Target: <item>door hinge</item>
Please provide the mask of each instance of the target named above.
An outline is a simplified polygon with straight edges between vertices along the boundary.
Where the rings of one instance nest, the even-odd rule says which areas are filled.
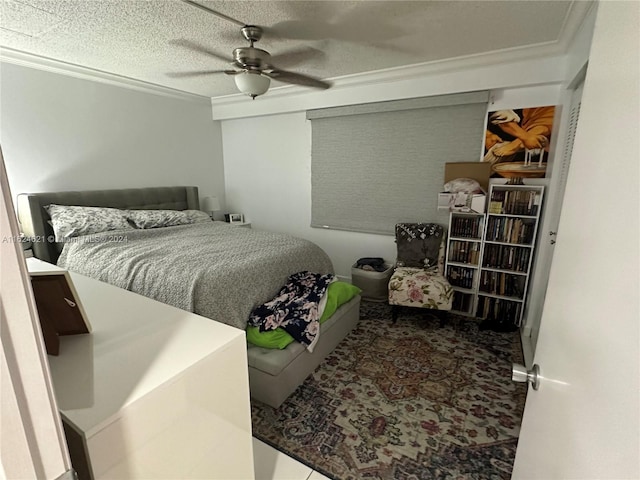
[[[63,474],[56,478],[56,480],[78,480],[78,478],[76,472],[72,467],[71,469],[63,473]]]

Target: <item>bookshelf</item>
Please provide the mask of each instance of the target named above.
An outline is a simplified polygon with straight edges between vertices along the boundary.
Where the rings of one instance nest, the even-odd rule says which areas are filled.
[[[518,185],[490,185],[489,206],[486,218],[486,226],[483,233],[475,316],[515,326],[521,326],[534,253],[544,190],[544,186]]]
[[[447,252],[445,267],[446,276],[454,291],[452,312],[464,315],[471,316],[475,315],[479,282],[479,270],[481,262],[482,244],[485,222],[485,213],[450,212]]]

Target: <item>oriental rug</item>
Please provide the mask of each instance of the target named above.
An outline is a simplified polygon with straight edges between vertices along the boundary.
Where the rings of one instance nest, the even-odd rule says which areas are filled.
[[[329,477],[337,480],[446,479],[508,479],[511,475],[527,386],[511,382],[511,363],[523,363],[519,332],[501,333],[478,329],[479,321],[449,314],[447,323],[441,328],[437,318],[419,309],[402,310],[397,323],[391,324],[390,307],[386,304],[362,301],[360,324],[297,390],[277,410],[252,400],[253,436]]]

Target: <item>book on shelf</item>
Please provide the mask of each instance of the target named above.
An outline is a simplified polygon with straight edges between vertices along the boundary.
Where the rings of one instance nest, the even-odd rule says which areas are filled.
[[[486,240],[525,245],[531,244],[533,239],[533,234],[535,226],[535,222],[528,221],[524,221],[520,218],[502,217],[490,217],[487,226],[487,233]]]
[[[456,266],[449,266],[447,274],[447,278],[450,284],[457,287],[463,288],[472,289],[473,285],[473,270],[464,267]]]
[[[529,216],[536,216],[540,207],[541,197],[540,191],[536,190],[493,190],[489,203],[489,213],[498,214],[524,215]]]
[[[540,209],[541,197],[540,193],[539,192],[535,192],[535,196],[534,196],[532,208],[530,214],[534,216],[538,215]]]
[[[451,261],[473,265],[477,265],[479,263],[480,253],[480,242],[472,242],[453,240],[450,245],[451,251],[449,257]]]
[[[498,201],[491,200],[489,204],[489,213],[498,214],[502,214],[502,202]]]
[[[470,312],[473,304],[473,295],[457,291],[455,291],[453,295],[452,309],[459,312]]]
[[[529,256],[529,249],[525,247],[502,245],[487,245],[483,259],[483,267],[510,270],[517,272],[526,272],[528,268]]]
[[[521,312],[521,304],[507,300],[485,297],[480,297],[478,303],[477,315],[485,319],[480,326],[480,330],[489,329],[499,331],[513,331],[517,329]]]
[[[480,237],[480,222],[482,217],[478,216],[453,216],[451,223],[451,235],[455,237],[459,237],[479,239]]]

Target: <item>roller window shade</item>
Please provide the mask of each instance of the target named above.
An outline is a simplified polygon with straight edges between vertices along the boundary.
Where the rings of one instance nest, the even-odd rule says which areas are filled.
[[[447,224],[448,214],[437,211],[437,194],[443,189],[444,163],[480,160],[489,92],[469,93],[340,107],[308,111],[307,116],[312,126],[312,211],[311,226],[316,227],[393,235],[395,223],[421,221]]]

